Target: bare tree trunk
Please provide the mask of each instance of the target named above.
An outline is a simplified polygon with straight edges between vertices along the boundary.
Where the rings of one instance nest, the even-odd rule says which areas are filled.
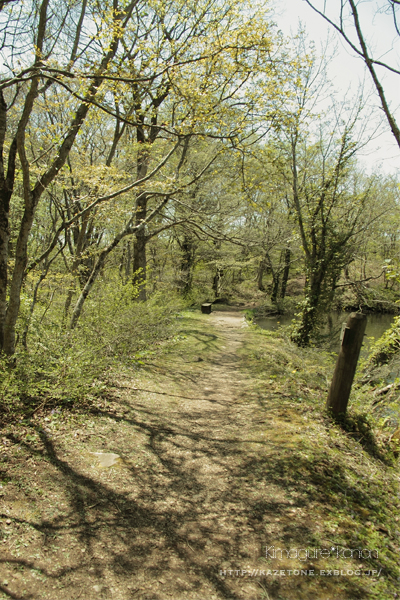
[[[7,305],[6,299],[7,293],[7,288],[8,272],[7,268],[8,262],[8,248],[10,235],[9,222],[9,200],[8,195],[4,189],[0,189],[0,194],[0,349],[3,349],[4,345],[4,330]]]
[[[263,283],[263,278],[266,267],[266,265],[264,260],[263,258],[260,262],[257,274],[257,284],[258,290],[264,292],[265,290]]]
[[[104,263],[109,251],[103,251],[99,257],[97,262],[90,276],[87,281],[85,286],[81,293],[75,306],[73,312],[70,323],[70,328],[74,329],[77,323],[82,311],[83,306],[91,290]]]
[[[10,240],[9,215],[10,201],[13,189],[15,172],[16,140],[14,139],[9,152],[7,177],[4,172],[3,151],[6,129],[6,105],[1,91],[0,94],[0,353],[4,348],[5,325],[7,310],[7,295],[9,242]]]
[[[8,155],[8,159],[7,176],[5,173],[3,152],[7,126],[7,106],[4,99],[2,91],[0,91],[0,353],[4,348],[4,342],[6,326],[7,306],[8,263],[10,234],[9,221],[9,216],[10,202],[13,191],[15,172],[15,163],[17,151],[17,142],[15,137],[12,143]]]
[[[271,301],[274,305],[276,302],[279,288],[280,278],[279,273],[275,272],[273,272],[273,283],[271,295]]]
[[[135,240],[133,246],[133,277],[132,281],[134,288],[138,287],[138,301],[146,301],[147,297],[146,288],[147,264],[146,250],[147,238],[145,228],[139,228],[135,234]],[[139,180],[146,176],[148,168],[149,154],[148,149],[139,148],[137,162],[137,177]],[[139,194],[136,203],[136,216],[135,223],[137,226],[146,219],[148,198],[146,194]],[[136,130],[137,140],[140,144],[145,144],[146,140],[145,130],[143,126],[138,126]],[[144,123],[144,116],[139,113],[139,121]]]
[[[131,247],[131,243],[132,242],[128,241],[127,246],[127,253],[125,269],[125,274],[127,280],[130,277],[131,269],[132,254]]]
[[[147,269],[147,257],[146,253],[147,237],[144,230],[141,230],[136,234],[136,238],[133,245],[133,285],[138,287],[138,301],[147,301],[146,283]],[[144,216],[147,214],[143,211]]]
[[[33,221],[34,215],[34,204],[26,209],[23,217],[17,242],[15,258],[15,263],[9,296],[9,302],[5,321],[4,340],[4,352],[8,355],[12,355],[15,350],[15,328],[20,306],[20,295],[28,258],[27,253],[27,244]]]
[[[169,87],[159,88],[159,93],[153,98],[152,103],[153,110],[150,119],[150,128],[146,135],[145,123],[146,115],[142,108],[140,96],[135,107],[137,120],[136,135],[139,148],[137,159],[137,175],[138,179],[144,178],[147,174],[150,155],[149,147],[154,143],[158,135],[159,131],[157,124],[157,110],[168,95],[169,91]],[[146,288],[147,265],[146,248],[147,243],[150,238],[146,234],[145,228],[139,228],[135,234],[135,240],[133,250],[133,285],[138,286],[139,292],[138,297],[139,301],[146,301],[147,297]],[[148,198],[146,194],[139,194],[136,204],[136,226],[139,226],[147,218],[147,206]]]
[[[26,97],[22,113],[16,133],[16,143],[22,171],[24,203],[24,212],[21,221],[15,254],[15,263],[9,293],[9,300],[4,325],[3,350],[8,355],[12,355],[15,350],[15,328],[20,306],[20,295],[28,258],[27,253],[28,238],[32,227],[36,206],[43,190],[42,182],[32,190],[30,183],[30,170],[25,148],[25,134],[35,100],[38,95],[38,88],[39,80],[36,76],[32,81]],[[38,38],[37,55],[35,65],[40,63],[39,55],[41,51],[44,36],[47,6],[48,1],[44,0],[40,10],[40,20]]]
[[[280,276],[279,269],[274,269],[271,258],[268,252],[266,252],[265,257],[265,262],[268,266],[273,278],[271,294],[271,302],[276,303],[279,288]]]
[[[69,310],[71,305],[74,292],[74,290],[73,289],[69,289],[68,291],[66,300],[64,306],[64,319],[66,320],[68,317]]]
[[[222,268],[218,267],[217,267],[215,275],[213,279],[212,289],[213,289],[215,296],[216,299],[220,297],[221,289],[221,282],[224,272]]]
[[[22,336],[22,346],[27,350],[27,338],[31,321],[33,315],[37,300],[38,292],[40,285],[46,275],[42,273],[38,281],[35,286],[33,295],[30,308],[29,313],[24,329]]]
[[[195,250],[193,240],[190,236],[185,235],[183,241],[180,245],[182,251],[181,268],[181,280],[180,284],[181,292],[184,297],[187,297],[190,293],[192,289],[193,274],[193,270],[195,254]]]
[[[280,296],[281,299],[284,299],[286,294],[287,283],[289,276],[290,269],[291,253],[291,249],[286,247],[284,257],[284,267],[282,277]]]

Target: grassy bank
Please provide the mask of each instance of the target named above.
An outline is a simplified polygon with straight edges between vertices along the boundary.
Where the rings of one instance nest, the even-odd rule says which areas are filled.
[[[253,400],[263,407],[268,415],[281,410],[286,420],[299,423],[296,441],[291,450],[285,453],[268,472],[276,479],[285,480],[288,490],[302,505],[308,524],[307,534],[301,526],[298,532],[292,532],[291,545],[296,541],[303,547],[318,548],[340,547],[349,549],[362,548],[375,549],[376,559],[319,561],[329,569],[351,569],[362,572],[355,585],[353,577],[338,577],[333,586],[333,577],[328,580],[336,598],[373,598],[386,599],[396,597],[400,572],[398,560],[400,549],[400,503],[398,467],[392,448],[383,434],[378,421],[370,411],[373,398],[369,387],[356,387],[351,396],[347,418],[341,423],[334,423],[325,412],[324,405],[336,359],[336,355],[316,349],[298,349],[279,333],[267,332],[253,326],[241,351],[243,368],[251,375],[251,393]],[[361,576],[370,570],[375,571],[374,576]],[[330,597],[326,588],[327,596],[319,594],[318,598]]]

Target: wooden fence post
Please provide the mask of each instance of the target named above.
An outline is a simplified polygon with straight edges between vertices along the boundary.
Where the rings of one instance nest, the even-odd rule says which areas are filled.
[[[348,401],[356,369],[367,321],[366,315],[359,313],[351,313],[347,321],[344,331],[340,350],[327,399],[326,408],[335,415],[346,413]]]

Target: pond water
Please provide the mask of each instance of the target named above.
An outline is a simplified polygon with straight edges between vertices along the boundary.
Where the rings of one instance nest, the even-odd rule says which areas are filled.
[[[339,352],[340,346],[340,335],[342,323],[346,322],[350,313],[341,312],[326,314],[325,325],[322,330],[321,345],[323,348],[333,352]],[[392,325],[395,315],[385,314],[369,314],[367,318],[366,335],[365,340],[361,349],[361,357],[366,358],[370,352],[371,345]],[[388,418],[387,426],[396,429],[400,424],[400,411],[397,404],[388,406],[384,401],[376,406],[376,414],[383,418]],[[256,319],[255,322],[262,328],[268,330],[276,330],[283,326],[291,324],[295,315],[279,315]],[[396,378],[400,377],[400,362],[396,361],[388,365],[382,367],[379,376],[387,384],[392,383]],[[382,387],[386,385],[382,382]]]
[[[328,345],[330,350],[334,351],[338,351],[340,346],[340,335],[342,323],[347,321],[349,313],[341,312],[333,312],[326,315],[325,324],[321,332],[323,341]],[[369,314],[367,318],[366,335],[366,339],[363,345],[362,354],[368,353],[371,344],[379,338],[392,324],[393,320],[396,315],[388,314]],[[282,326],[290,325],[295,315],[278,315],[259,318],[255,319],[256,324],[263,329],[273,331]],[[369,338],[374,338],[374,340],[368,339]]]

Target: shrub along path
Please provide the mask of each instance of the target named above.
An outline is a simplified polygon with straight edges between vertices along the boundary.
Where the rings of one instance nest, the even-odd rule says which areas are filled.
[[[375,598],[382,600],[397,597],[399,545],[398,474],[378,454],[368,433],[350,435],[330,423],[322,410],[334,359],[314,350],[299,350],[280,337],[246,327],[240,311],[206,314],[186,313],[179,322],[180,335],[143,361],[143,366],[123,369],[109,382],[103,399],[86,412],[70,416],[57,412],[40,415],[35,423],[7,428],[3,437],[2,487],[0,501],[1,529],[0,598],[88,600],[102,599],[131,600],[292,599],[349,600]],[[121,457],[110,467],[101,467],[97,452],[114,453]]]

